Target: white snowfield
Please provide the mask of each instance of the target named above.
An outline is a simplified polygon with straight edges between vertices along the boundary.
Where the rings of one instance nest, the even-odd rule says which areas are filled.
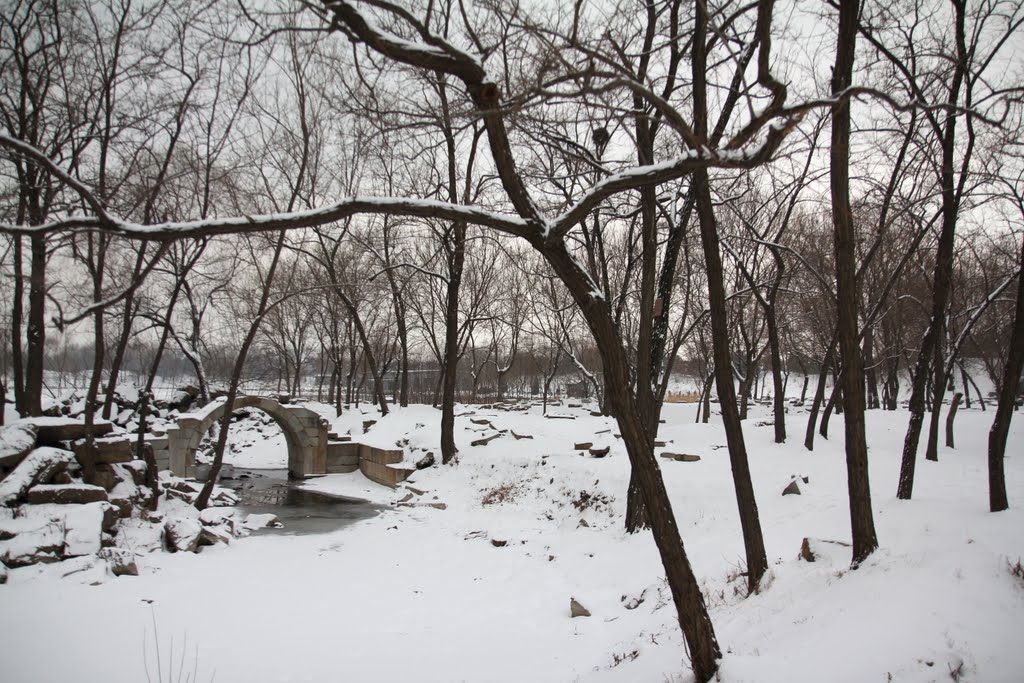
[[[575,420],[484,410],[456,419],[460,464],[415,472],[409,485],[425,492],[376,516],[324,535],[257,534],[197,554],[136,551],[140,576],[99,580],[95,572],[70,574],[60,564],[13,570],[0,590],[0,680],[22,683],[37,681],[132,682],[180,680],[231,682],[307,681],[672,682],[693,680],[659,559],[649,532],[629,536],[622,528],[629,466],[613,421],[560,405],[555,411],[578,415]],[[721,424],[693,424],[695,405],[667,405],[659,438],[668,441],[665,451],[701,455],[699,463],[659,459],[690,560],[703,585],[723,654],[720,680],[734,683],[936,681],[1018,682],[1024,679],[1024,579],[1010,571],[1024,556],[1024,415],[1016,414],[1005,459],[1010,511],[988,513],[986,444],[993,411],[961,410],[957,417],[957,450],[940,448],[938,464],[919,459],[913,501],[894,498],[907,412],[867,414],[872,494],[880,547],[858,570],[849,570],[849,548],[811,541],[819,557],[813,564],[797,558],[803,538],[850,541],[841,416],[832,417],[830,441],[818,438],[814,453],[802,448],[806,414],[790,409],[788,445],[773,445],[768,409],[757,406],[744,428],[771,571],[760,594],[743,598],[743,545]],[[439,410],[417,405],[380,419],[367,436],[382,444],[408,439],[405,459],[413,461],[438,442]],[[310,480],[308,487],[393,504],[409,494],[376,486],[357,473]],[[242,451],[245,465],[284,465],[286,454],[281,436]],[[362,421],[377,413],[351,410],[335,421],[335,430],[360,438]],[[469,443],[494,431],[469,419],[488,416],[495,428],[535,437],[516,440],[510,432],[478,448]],[[579,454],[572,446],[585,441],[612,447],[604,459]],[[590,617],[570,618],[571,597],[592,613]],[[780,495],[796,474],[803,495]]]

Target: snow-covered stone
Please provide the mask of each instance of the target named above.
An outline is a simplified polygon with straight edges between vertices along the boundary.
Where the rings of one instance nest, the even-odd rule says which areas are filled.
[[[164,523],[165,537],[167,548],[173,552],[178,551],[195,552],[198,547],[202,526],[198,520],[188,518],[176,517],[168,520]]]
[[[102,559],[106,560],[111,572],[116,576],[122,576],[124,575],[135,576],[139,575],[134,553],[126,548],[108,548],[100,549],[98,556]]]
[[[26,498],[30,504],[83,504],[104,501],[108,500],[107,492],[103,487],[87,484],[71,483],[73,484],[39,484],[28,490]]]
[[[56,562],[62,558],[65,533],[63,519],[24,518],[13,522],[22,522],[18,525],[4,524],[9,531],[13,525],[19,527],[17,534],[7,540],[0,541],[0,561],[10,567],[20,567],[40,563]]]
[[[270,527],[280,527],[281,524],[277,516],[270,513],[254,513],[246,516],[243,525],[246,529],[255,530]]]
[[[36,428],[30,424],[18,422],[14,424],[0,427],[0,467],[13,468],[34,448],[36,440]]]
[[[26,456],[10,474],[0,482],[0,505],[10,506],[17,502],[25,493],[28,489],[34,485],[47,482],[55,473],[68,466],[74,461],[74,454],[66,450],[49,447],[42,447],[34,450]]]
[[[111,505],[105,502],[97,502],[85,505],[67,506],[64,519],[65,533],[63,554],[67,557],[79,556],[97,553],[101,550],[104,532],[108,532],[114,528],[111,519],[116,524],[116,516]]]

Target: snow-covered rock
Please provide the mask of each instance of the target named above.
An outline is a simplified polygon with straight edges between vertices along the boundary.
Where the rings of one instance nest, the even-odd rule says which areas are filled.
[[[166,547],[173,552],[178,551],[195,552],[198,548],[202,526],[198,520],[189,518],[176,517],[168,520],[164,524]]]
[[[49,447],[35,448],[0,484],[0,505],[10,506],[17,502],[29,488],[34,485],[47,482],[55,473],[68,466],[74,461],[74,454],[66,450]]]
[[[13,468],[34,448],[36,439],[36,428],[30,424],[18,422],[14,424],[0,427],[0,467]]]
[[[255,530],[270,527],[280,527],[281,524],[277,516],[270,513],[255,513],[247,515],[243,524],[246,529]]]
[[[40,563],[56,562],[62,558],[65,534],[63,519],[31,518],[20,518],[3,523],[6,532],[14,531],[14,536],[0,542],[0,561],[10,567],[20,567]]]
[[[69,484],[38,484],[29,489],[26,496],[27,501],[32,504],[84,504],[98,502],[106,502],[108,498],[107,492],[103,487],[88,484],[76,483]]]
[[[65,557],[83,556],[97,553],[101,550],[104,531],[112,530],[111,518],[116,522],[116,516],[113,511],[113,506],[105,502],[96,502],[92,504],[68,506],[64,519],[65,532],[63,553]]]
[[[138,576],[139,572],[135,559],[134,553],[128,549],[124,548],[118,548],[109,547],[100,549],[98,556],[102,559],[106,560],[111,572],[116,576],[121,576],[125,575],[134,576]]]

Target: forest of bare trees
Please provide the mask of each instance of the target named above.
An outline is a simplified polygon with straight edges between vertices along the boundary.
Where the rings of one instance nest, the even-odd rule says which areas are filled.
[[[343,406],[366,400],[381,411],[419,401],[441,406],[441,459],[458,462],[452,432],[455,403],[550,396],[571,386],[617,420],[632,468],[626,525],[654,533],[697,678],[711,679],[721,653],[653,455],[662,408],[677,376],[697,395],[693,418],[707,420],[713,395],[725,426],[745,549],[747,589],[756,592],[767,564],[742,428],[751,401],[772,401],[775,442],[811,449],[837,411],[844,416],[854,566],[877,548],[868,480],[864,411],[909,409],[898,494],[911,499],[917,457],[935,458],[943,420],[959,406],[991,411],[990,510],[1008,507],[1001,465],[1024,363],[1024,136],[1021,5],[1008,0],[842,0],[832,3],[632,1],[528,4],[499,0],[190,3],[186,0],[5,0],[0,17],[0,305],[3,309],[0,397],[23,415],[40,415],[69,380],[94,417],[108,416],[118,384],[133,385],[146,402],[160,382],[192,383],[207,400],[215,387],[232,399],[247,384]],[[222,455],[231,411],[219,434]],[[786,412],[790,400],[808,412]]]

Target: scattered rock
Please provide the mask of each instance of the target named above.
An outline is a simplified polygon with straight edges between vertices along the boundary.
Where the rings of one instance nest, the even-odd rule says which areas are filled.
[[[573,445],[575,450],[587,450],[593,447],[593,442],[577,442]]]
[[[435,457],[433,452],[428,452],[427,454],[415,463],[416,469],[420,470],[428,468],[435,464]]]
[[[535,438],[531,435],[523,435],[517,434],[513,429],[509,431],[516,440],[531,439]]]
[[[496,433],[480,439],[475,440],[471,442],[471,446],[482,446],[487,444],[491,441],[502,436],[502,432],[496,432]]]
[[[585,528],[589,528],[590,526],[588,522],[584,519],[581,518],[578,523],[577,528],[583,527]]]
[[[590,611],[588,610],[574,598],[570,598],[570,608],[571,618],[582,617],[588,617],[592,616]]]
[[[139,572],[135,560],[134,555],[130,550],[122,548],[108,548],[100,549],[98,556],[106,561],[112,573],[116,576],[138,576]]]
[[[200,537],[203,527],[198,520],[178,517],[167,520],[164,525],[166,547],[172,552],[182,551],[195,552],[198,548]]]
[[[0,585],[5,584],[8,578],[8,569],[6,565],[2,562],[0,562]]]
[[[802,541],[799,557],[808,562],[815,562],[822,558],[827,558],[831,555],[837,555],[829,559],[840,561],[845,560],[846,550],[850,548],[850,543],[842,541],[834,540],[818,539],[805,537]],[[840,548],[844,549],[842,552],[843,558],[839,557],[837,552]]]
[[[788,495],[802,495],[796,479],[794,479],[783,489],[782,494],[783,496]]]
[[[598,458],[602,458],[608,455],[610,451],[610,446],[606,446],[602,448],[593,448],[589,449],[589,452],[592,457]]]
[[[505,540],[501,540],[492,538],[491,541],[492,546],[497,547],[505,547],[509,541]]]
[[[444,503],[440,502],[433,502],[428,504],[428,506],[439,510],[446,510],[448,506]]]
[[[26,498],[30,504],[84,504],[98,502],[105,502],[109,499],[107,492],[103,487],[87,484],[73,484],[39,484],[28,490]]]
[[[696,462],[701,460],[701,456],[691,454],[681,453],[663,452],[660,457],[681,462]]]
[[[621,600],[625,603],[624,607],[628,610],[634,610],[641,604],[645,601],[646,589],[639,596],[627,600],[627,596],[623,595]]]
[[[425,495],[426,491],[418,489],[414,487],[406,485],[405,490],[417,495]]]
[[[368,432],[370,428],[376,424],[378,420],[366,420],[362,422],[363,434]]]
[[[410,501],[415,497],[413,493],[407,493],[404,497],[399,500],[398,503],[401,504],[407,503]]]

